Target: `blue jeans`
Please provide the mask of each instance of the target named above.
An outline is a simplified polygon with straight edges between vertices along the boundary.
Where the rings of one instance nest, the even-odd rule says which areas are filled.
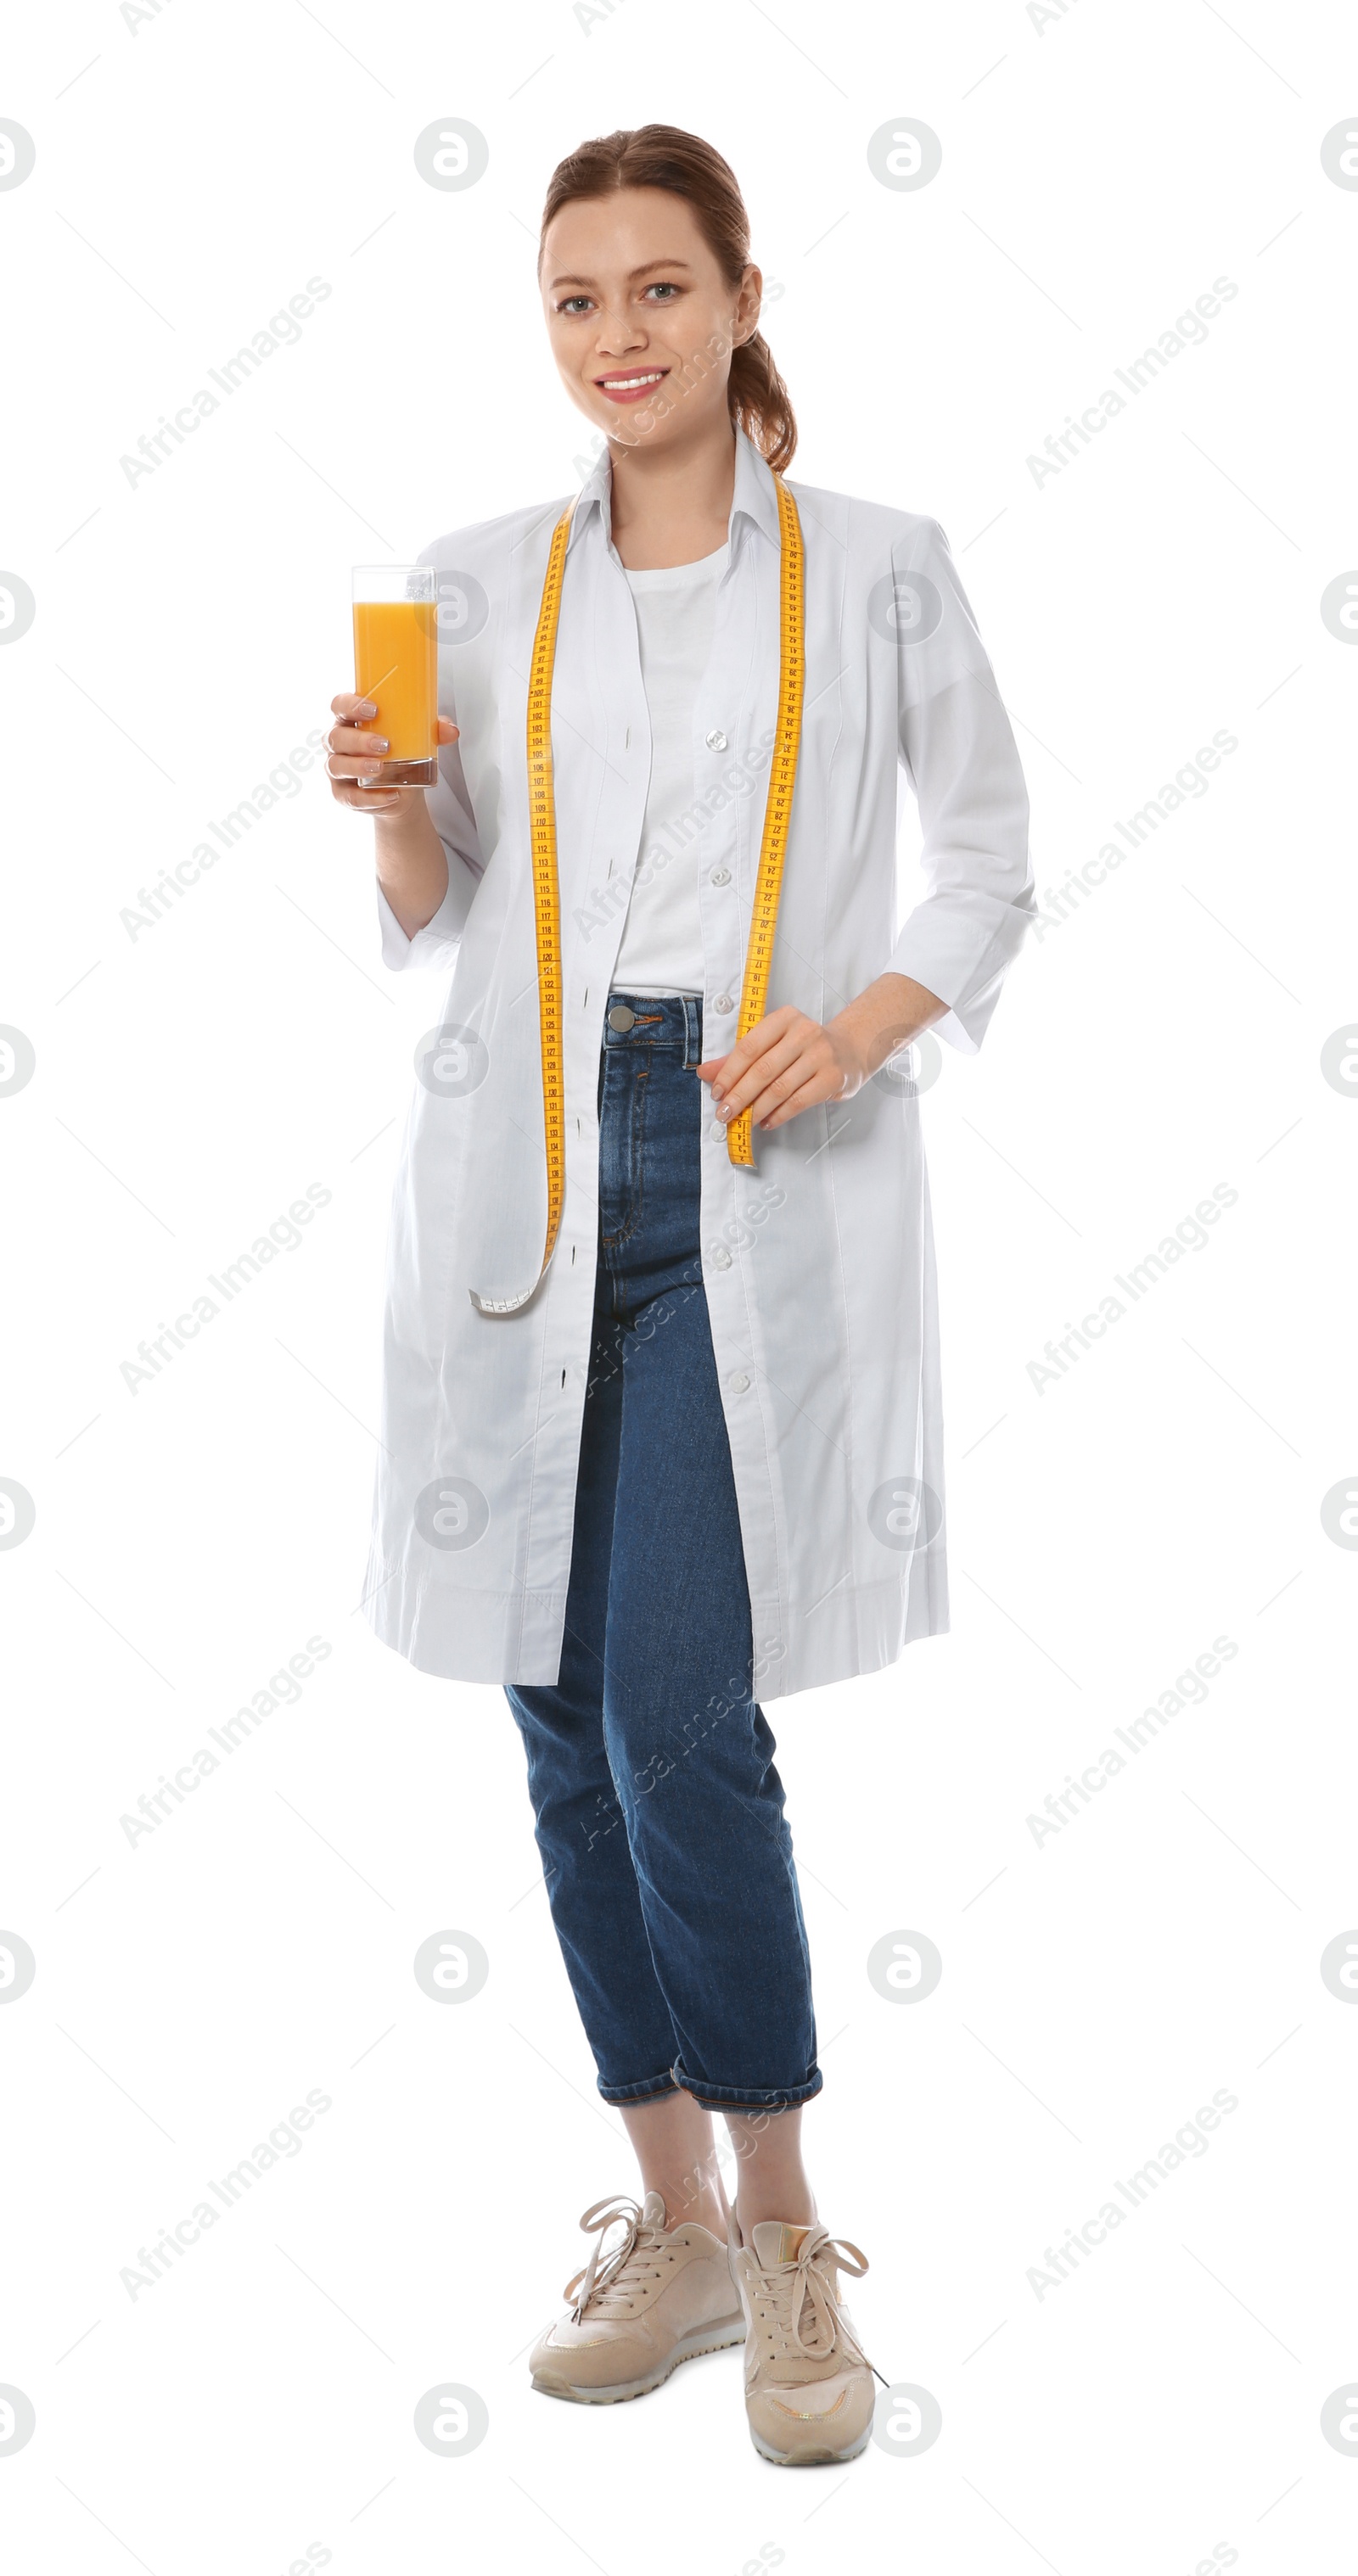
[[[772,1732],[755,1699],[752,1624],[733,1474],[708,1320],[699,1242],[700,1139],[707,1095],[692,1069],[703,1057],[699,998],[611,995],[636,1015],[625,1031],[606,1024],[600,1069],[599,1245],[590,1375],[585,1401],[564,1643],[558,1683],[506,1691],[527,1748],[529,1785],[555,1928],[607,2101],[633,2103],[683,2088],[708,2108],[778,2111],[821,2090],[806,1938]]]

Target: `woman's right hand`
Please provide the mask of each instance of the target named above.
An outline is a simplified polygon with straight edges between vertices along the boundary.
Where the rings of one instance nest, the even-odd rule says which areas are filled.
[[[334,799],[352,809],[376,816],[401,817],[423,803],[425,791],[422,787],[390,788],[381,785],[382,758],[388,741],[372,728],[378,710],[372,701],[349,693],[333,697],[330,710],[339,719],[327,737],[327,768]],[[437,736],[440,747],[457,739],[459,729],[449,719],[437,718]]]

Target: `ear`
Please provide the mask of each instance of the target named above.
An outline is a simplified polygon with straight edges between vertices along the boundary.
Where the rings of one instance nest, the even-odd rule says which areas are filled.
[[[737,335],[733,335],[734,345],[740,345],[757,334],[762,309],[763,279],[761,270],[752,263],[747,263],[744,268],[737,296],[737,314],[745,313],[745,326]]]

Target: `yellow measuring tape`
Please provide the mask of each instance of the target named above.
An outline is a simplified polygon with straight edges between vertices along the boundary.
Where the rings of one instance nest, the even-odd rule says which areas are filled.
[[[560,912],[550,719],[552,675],[572,502],[553,531],[530,667],[527,712],[527,764],[533,873],[548,1209],[545,1248],[538,1276],[525,1291],[500,1299],[469,1290],[473,1305],[486,1316],[521,1312],[536,1292],[549,1265],[560,1229],[565,1182],[565,1114],[562,1038]]]
[[[550,722],[552,678],[572,502],[553,530],[531,662],[527,711],[527,757],[539,1000],[539,1014],[548,1206],[545,1247],[537,1279],[518,1295],[497,1298],[469,1291],[474,1306],[486,1316],[519,1313],[534,1297],[553,1255],[561,1223],[565,1175],[565,1106],[562,1046],[560,907]],[[799,748],[804,679],[804,551],[796,505],[781,478],[775,478],[780,524],[780,669],[778,711],[737,1030],[738,1042],[764,1015]],[[731,1163],[753,1166],[751,1118],[748,1110],[730,1122],[726,1136]]]
[[[780,521],[780,669],[777,726],[770,768],[760,856],[747,947],[737,1034],[737,1044],[764,1016],[800,740],[805,663],[804,640],[804,553],[796,504],[780,477],[775,479]],[[728,1154],[733,1164],[754,1166],[751,1111],[747,1109],[728,1123]]]

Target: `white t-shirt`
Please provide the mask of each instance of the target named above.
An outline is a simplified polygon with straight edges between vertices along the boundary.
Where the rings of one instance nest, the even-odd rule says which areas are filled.
[[[614,990],[642,994],[703,993],[705,979],[699,896],[700,841],[690,821],[685,831],[682,819],[694,806],[693,710],[712,647],[717,586],[729,561],[729,543],[693,564],[625,572],[637,614],[642,672],[652,732],[652,763],[637,870],[612,981]]]

